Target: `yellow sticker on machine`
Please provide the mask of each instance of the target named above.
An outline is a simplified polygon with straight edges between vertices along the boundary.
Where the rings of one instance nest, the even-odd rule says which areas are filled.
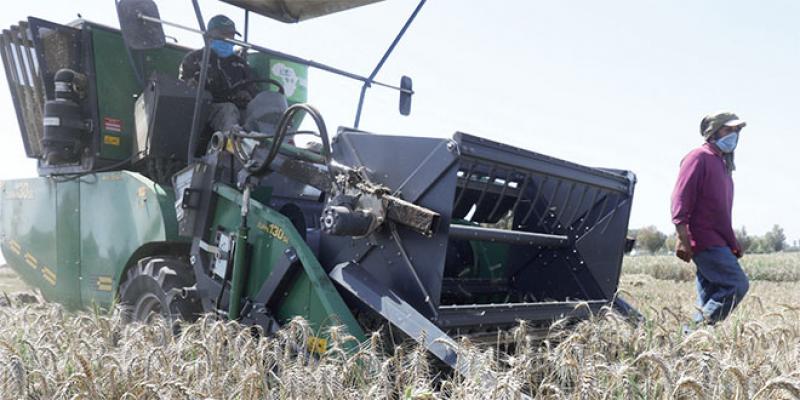
[[[21,255],[21,247],[18,242],[15,241],[15,240],[11,240],[7,243],[9,243],[9,247],[15,254],[20,255]]]
[[[308,349],[311,353],[323,354],[327,351],[327,339],[313,336],[309,336],[307,343]]]
[[[120,137],[111,135],[104,135],[103,139],[103,143],[108,145],[119,146],[120,144]]]
[[[50,269],[48,267],[44,266],[43,268],[42,266],[42,272],[43,278],[53,286],[55,286],[57,281],[57,277],[55,273]]]
[[[97,284],[97,290],[100,291],[111,292],[113,288],[112,283],[114,282],[113,281],[112,277],[108,276],[99,276],[97,279],[96,286]]]
[[[38,265],[38,261],[32,254],[28,253],[26,253],[24,257],[25,262],[33,269],[37,269]]]

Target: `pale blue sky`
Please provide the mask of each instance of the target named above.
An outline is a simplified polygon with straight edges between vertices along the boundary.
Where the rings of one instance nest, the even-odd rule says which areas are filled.
[[[745,225],[751,233],[762,234],[777,222],[783,226],[791,242],[800,238],[799,130],[800,50],[800,1],[640,1],[528,1],[430,0],[378,78],[396,83],[402,74],[413,76],[416,93],[410,118],[397,115],[396,94],[380,88],[370,90],[361,127],[372,132],[446,137],[459,130],[587,165],[630,169],[639,176],[631,227],[654,224],[670,232],[669,199],[681,156],[702,142],[697,128],[703,115],[718,109],[732,109],[748,122],[737,151],[735,226]],[[381,3],[291,26],[256,16],[252,18],[251,40],[259,44],[367,75],[417,3],[411,0],[388,0]],[[117,27],[113,0],[30,1],[5,3],[0,23],[4,28],[30,15],[66,24],[80,13],[85,18]],[[321,110],[329,126],[352,125],[359,85],[316,70],[310,74],[310,102]],[[4,89],[0,95],[0,118],[7,130],[0,152],[0,179],[35,176],[34,162],[25,159],[9,94]],[[189,0],[158,1],[163,18],[189,25],[196,25]],[[223,11],[241,24],[242,12],[215,0],[200,0],[206,18]],[[170,28],[166,31],[185,45],[197,46],[200,38]]]

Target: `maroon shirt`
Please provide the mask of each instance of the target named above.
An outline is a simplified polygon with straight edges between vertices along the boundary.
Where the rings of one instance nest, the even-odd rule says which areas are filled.
[[[712,246],[726,246],[735,251],[740,250],[732,226],[733,182],[731,175],[726,169],[721,153],[712,145],[707,143],[685,155],[681,163],[678,178],[672,194],[672,222],[677,225],[687,224],[693,252],[699,252]]]

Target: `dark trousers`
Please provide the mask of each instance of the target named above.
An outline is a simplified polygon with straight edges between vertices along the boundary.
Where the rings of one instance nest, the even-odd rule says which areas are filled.
[[[222,103],[212,103],[210,106],[208,118],[208,125],[211,127],[213,131],[228,131],[236,125],[240,125],[241,114],[240,110],[232,103],[228,102]]]
[[[730,313],[743,299],[749,288],[749,281],[732,251],[727,247],[715,246],[704,250],[694,255],[693,260],[697,268],[697,282],[698,306],[701,310],[695,315],[694,320],[698,322],[704,321],[713,324],[726,318]]]

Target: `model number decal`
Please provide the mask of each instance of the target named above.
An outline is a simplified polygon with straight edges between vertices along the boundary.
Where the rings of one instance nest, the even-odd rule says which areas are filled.
[[[258,229],[264,232],[285,243],[288,244],[288,238],[285,233],[283,229],[277,225],[272,223],[267,224],[260,222],[257,225]]]

